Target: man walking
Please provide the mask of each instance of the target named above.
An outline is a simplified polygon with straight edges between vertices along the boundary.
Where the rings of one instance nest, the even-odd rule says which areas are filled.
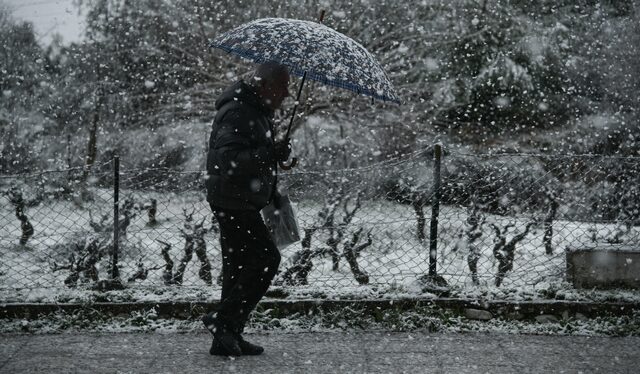
[[[224,91],[216,102],[217,113],[210,138],[207,160],[207,199],[220,228],[220,240],[222,255],[222,290],[221,299],[217,313],[210,312],[201,319],[214,337],[210,351],[212,355],[255,355],[263,353],[263,348],[245,341],[241,335],[250,313],[264,295],[277,271],[281,259],[280,254],[259,212],[277,195],[277,161],[287,161],[291,150],[289,141],[274,142],[273,114],[281,105],[283,100],[288,96],[289,73],[286,67],[273,63],[265,63],[257,67],[251,82],[239,81]]]

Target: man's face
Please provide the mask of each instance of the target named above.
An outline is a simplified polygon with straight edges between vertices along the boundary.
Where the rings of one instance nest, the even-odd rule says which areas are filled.
[[[289,73],[283,73],[282,76],[278,77],[271,82],[266,83],[263,87],[261,94],[266,104],[274,111],[280,108],[285,98],[289,96],[288,86],[289,84]]]

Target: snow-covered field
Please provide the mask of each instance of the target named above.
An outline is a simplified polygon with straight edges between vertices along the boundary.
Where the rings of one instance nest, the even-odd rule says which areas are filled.
[[[516,225],[509,232],[507,240],[523,230],[532,217],[507,217],[488,215],[482,229],[483,234],[475,243],[480,252],[478,264],[479,286],[473,285],[467,260],[469,250],[463,234],[467,227],[467,209],[444,205],[440,210],[437,263],[438,273],[444,277],[458,296],[529,299],[542,297],[540,290],[565,293],[564,298],[583,298],[586,292],[573,290],[565,281],[565,248],[592,245],[592,237],[609,237],[616,225],[559,221],[554,222],[553,254],[547,256],[542,240],[544,229],[537,223],[521,243],[517,244],[513,267],[500,287],[493,286],[498,264],[492,253],[495,235],[490,223],[502,228],[509,223]],[[94,190],[95,200],[81,207],[70,201],[46,201],[26,212],[36,232],[25,247],[19,245],[20,227],[10,203],[0,205],[0,300],[44,301],[82,299],[95,294],[79,281],[78,289],[70,289],[63,284],[69,270],[53,271],[53,264],[64,265],[73,251],[71,243],[96,234],[89,225],[92,217],[96,223],[101,216],[112,212],[111,191]],[[367,232],[371,230],[372,244],[362,251],[358,261],[360,268],[370,276],[370,285],[359,285],[343,256],[338,271],[332,270],[331,256],[316,257],[306,286],[285,287],[291,296],[368,297],[383,294],[404,296],[424,293],[418,277],[428,273],[429,263],[428,240],[423,243],[416,237],[417,227],[415,214],[411,206],[384,200],[365,201],[346,231],[344,243],[361,227]],[[176,267],[183,255],[184,240],[180,232],[184,223],[184,210],[193,214],[194,223],[204,221],[207,228],[211,225],[211,215],[202,193],[186,192],[180,194],[130,191],[121,191],[122,198],[131,197],[141,205],[153,198],[158,200],[157,226],[147,225],[147,214],[143,210],[134,218],[122,243],[119,257],[120,273],[123,279],[131,277],[138,269],[139,258],[149,271],[146,279],[132,282],[122,296],[114,299],[159,300],[166,298],[206,299],[217,298],[218,290],[215,280],[220,270],[218,238],[213,230],[206,234],[207,255],[212,267],[214,286],[207,286],[198,276],[200,262],[195,254],[186,269],[183,286],[164,286],[162,274],[165,263],[161,255],[162,241],[173,245],[169,253]],[[323,202],[304,200],[294,202],[302,229],[315,225]],[[298,242],[282,251],[281,274],[292,265],[292,257],[302,248]],[[326,234],[321,230],[313,237],[311,249],[325,247]],[[600,292],[602,297],[637,298],[634,292]],[[100,279],[108,278],[108,255],[97,264]],[[428,238],[430,210],[426,209],[427,222],[426,233]],[[639,238],[636,227],[630,237]]]

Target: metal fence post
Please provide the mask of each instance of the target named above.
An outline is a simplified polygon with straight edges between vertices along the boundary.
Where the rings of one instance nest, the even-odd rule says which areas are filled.
[[[432,196],[432,213],[430,225],[430,237],[429,272],[429,276],[433,278],[437,275],[437,244],[438,226],[439,206],[441,195],[440,187],[441,179],[440,171],[441,169],[441,144],[435,144],[434,151],[434,190]]]
[[[115,280],[115,279],[119,278],[119,273],[117,265],[118,260],[119,242],[119,156],[115,155],[113,160],[114,162],[114,199],[113,240],[112,267],[111,277]]]

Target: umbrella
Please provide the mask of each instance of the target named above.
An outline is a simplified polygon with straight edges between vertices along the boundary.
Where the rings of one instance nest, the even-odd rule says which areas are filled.
[[[399,104],[400,100],[383,69],[377,61],[362,45],[350,38],[322,24],[323,11],[319,22],[280,18],[263,18],[246,23],[220,35],[213,40],[212,46],[251,60],[257,63],[276,62],[289,68],[292,74],[302,77],[291,119],[285,138],[288,138],[305,79],[309,79],[348,90],[374,98]]]

